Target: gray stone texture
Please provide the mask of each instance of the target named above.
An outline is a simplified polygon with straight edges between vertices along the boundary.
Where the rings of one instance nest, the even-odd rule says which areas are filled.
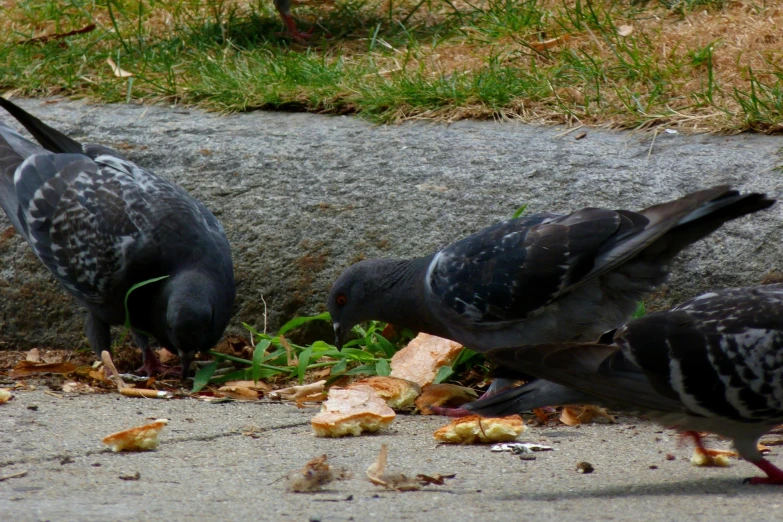
[[[39,118],[79,140],[100,142],[118,149],[135,162],[175,181],[214,211],[226,229],[233,250],[238,295],[231,332],[242,333],[242,322],[262,327],[266,300],[270,332],[292,316],[322,312],[328,287],[343,268],[362,258],[420,256],[510,215],[523,203],[531,213],[541,211],[568,212],[586,206],[638,209],[711,185],[727,183],[746,191],[764,191],[780,197],[783,186],[779,137],[746,134],[733,137],[658,133],[632,133],[582,129],[568,134],[564,127],[539,127],[506,122],[411,123],[395,126],[377,126],[355,118],[267,112],[221,115],[183,107],[91,104],[61,100],[22,100],[19,104]],[[0,347],[76,347],[84,344],[82,312],[47,272],[4,217],[0,217]],[[780,273],[783,248],[783,204],[733,223],[681,255],[668,284],[648,300],[648,309],[664,308],[708,289],[753,284]],[[574,136],[586,130],[588,136],[578,140]]]

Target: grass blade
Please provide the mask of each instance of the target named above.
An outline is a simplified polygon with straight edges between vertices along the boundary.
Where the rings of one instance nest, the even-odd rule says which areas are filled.
[[[193,387],[190,393],[198,393],[209,381],[216,370],[218,365],[218,359],[214,360],[197,371],[195,375]]]

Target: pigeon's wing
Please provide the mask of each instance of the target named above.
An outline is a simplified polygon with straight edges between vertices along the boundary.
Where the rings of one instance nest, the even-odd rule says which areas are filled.
[[[593,208],[586,208],[567,216],[541,214],[499,223],[453,244],[440,251],[433,260],[427,273],[427,282],[432,295],[443,308],[457,315],[460,321],[470,323],[475,327],[489,326],[524,319],[527,315],[546,305],[571,288],[594,269],[594,261],[604,244],[612,238],[623,238],[646,224],[647,220],[637,214]]]
[[[190,224],[203,222],[199,208],[178,189],[162,179],[121,158],[105,155],[92,159],[82,154],[45,154],[30,155],[16,170],[14,182],[19,203],[19,218],[34,252],[68,290],[82,300],[101,304],[116,282],[125,274],[137,258],[143,263],[145,257],[158,260],[166,258],[156,254],[171,243],[162,230],[176,230],[178,234],[187,234]],[[158,275],[166,275],[166,267],[157,265]],[[165,216],[176,216],[176,220],[166,220]]]

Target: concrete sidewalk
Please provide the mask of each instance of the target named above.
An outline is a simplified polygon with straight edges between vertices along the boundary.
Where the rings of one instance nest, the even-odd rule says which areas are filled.
[[[741,479],[760,473],[752,464],[732,459],[731,468],[696,468],[689,463],[692,447],[678,445],[676,434],[635,418],[622,415],[617,425],[595,424],[577,427],[530,427],[521,439],[553,445],[557,450],[538,454],[532,462],[508,453],[491,453],[488,446],[438,446],[432,438],[433,431],[449,421],[439,417],[398,415],[391,428],[372,436],[337,439],[315,438],[308,424],[316,409],[298,409],[290,403],[208,403],[190,399],[174,400],[131,399],[112,394],[53,397],[40,391],[18,392],[15,399],[0,407],[0,478],[26,471],[26,476],[0,481],[0,521],[262,520],[325,521],[357,520],[511,521],[526,520],[780,520],[783,488],[744,485]],[[402,493],[380,489],[365,480],[365,470],[375,459],[382,442],[389,445],[389,470],[409,474],[457,473],[445,486],[429,486],[418,492]],[[325,452],[332,465],[352,470],[353,479],[332,483],[326,492],[311,494],[288,493],[284,476]],[[170,419],[157,452],[113,454],[100,443],[105,435],[161,417]],[[574,471],[578,461],[591,462],[596,472],[586,475]],[[769,459],[783,466],[783,457],[777,449]],[[728,447],[710,437],[713,447]],[[139,480],[120,479],[138,473]]]

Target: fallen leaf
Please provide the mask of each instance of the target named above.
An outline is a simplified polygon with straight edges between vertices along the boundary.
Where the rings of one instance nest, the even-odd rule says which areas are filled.
[[[158,359],[161,364],[168,365],[172,363],[177,360],[178,360],[178,356],[165,348],[160,348],[157,352]]]
[[[483,418],[477,415],[473,415],[456,419],[449,424],[436,430],[433,435],[436,440],[443,443],[460,444],[468,444],[498,442],[507,442],[516,440],[518,436],[527,430],[520,415],[515,415],[499,418]]]
[[[271,391],[269,385],[262,381],[255,382],[251,380],[243,380],[241,381],[231,381],[224,383],[226,387],[227,386],[233,386],[245,388],[266,393]]]
[[[253,389],[247,387],[235,386],[223,386],[218,389],[218,392],[222,393],[231,397],[235,399],[246,400],[258,400],[259,396],[259,392]]]
[[[63,384],[61,388],[63,392],[70,393],[94,393],[97,391],[88,384],[76,381],[68,381]]]
[[[41,358],[40,354],[40,350],[38,348],[34,348],[26,353],[25,360],[32,363],[38,363],[45,362]]]
[[[445,484],[445,479],[455,478],[456,474],[437,474],[432,476],[423,474],[418,474],[415,478],[411,478],[399,473],[386,473],[387,460],[388,454],[388,448],[386,444],[382,444],[376,461],[369,466],[366,473],[369,481],[375,485],[397,491],[413,491],[420,490],[422,486],[433,484],[436,485],[441,485]]]
[[[622,25],[617,27],[617,34],[622,37],[624,37],[628,36],[632,33],[634,29],[633,26],[629,25]]]
[[[548,49],[555,47],[564,43],[570,39],[571,35],[567,34],[562,36],[541,42],[528,42],[529,46],[535,50],[541,52]]]
[[[325,397],[324,389],[325,389],[326,379],[309,384],[290,387],[277,390],[268,393],[269,400],[287,400],[296,402],[297,406],[306,401],[322,401]]]
[[[76,370],[76,366],[73,364],[68,362],[52,363],[34,363],[27,361],[20,361],[11,372],[10,377],[14,378],[23,377],[39,373],[50,373],[65,374],[70,373]]]
[[[121,68],[114,62],[112,58],[106,58],[106,62],[111,68],[113,73],[116,77],[123,78],[130,77],[134,74],[126,71]]]
[[[439,414],[432,409],[436,407],[453,408],[457,408],[465,404],[476,400],[479,397],[475,390],[468,388],[451,384],[428,384],[422,388],[422,393],[415,402],[417,409],[424,415],[428,415]]]
[[[344,480],[350,478],[350,471],[340,468],[333,468],[326,463],[328,456],[325,454],[311,460],[300,470],[295,471],[289,474],[287,487],[291,491],[299,493],[321,491],[325,485],[335,480]]]
[[[118,432],[105,437],[102,442],[110,447],[114,452],[125,451],[143,451],[156,449],[158,444],[158,436],[161,431],[168,423],[168,419],[159,419],[151,423]]]
[[[569,99],[579,105],[584,105],[584,95],[577,89],[570,87],[561,88],[556,91],[557,95],[562,98]]]
[[[316,436],[325,437],[340,437],[348,435],[357,436],[365,432],[375,432],[390,424],[396,416],[395,412],[378,396],[372,388],[365,386],[357,386],[350,389],[344,389],[331,387],[328,398],[322,405],[321,410],[311,421],[311,425]]]

